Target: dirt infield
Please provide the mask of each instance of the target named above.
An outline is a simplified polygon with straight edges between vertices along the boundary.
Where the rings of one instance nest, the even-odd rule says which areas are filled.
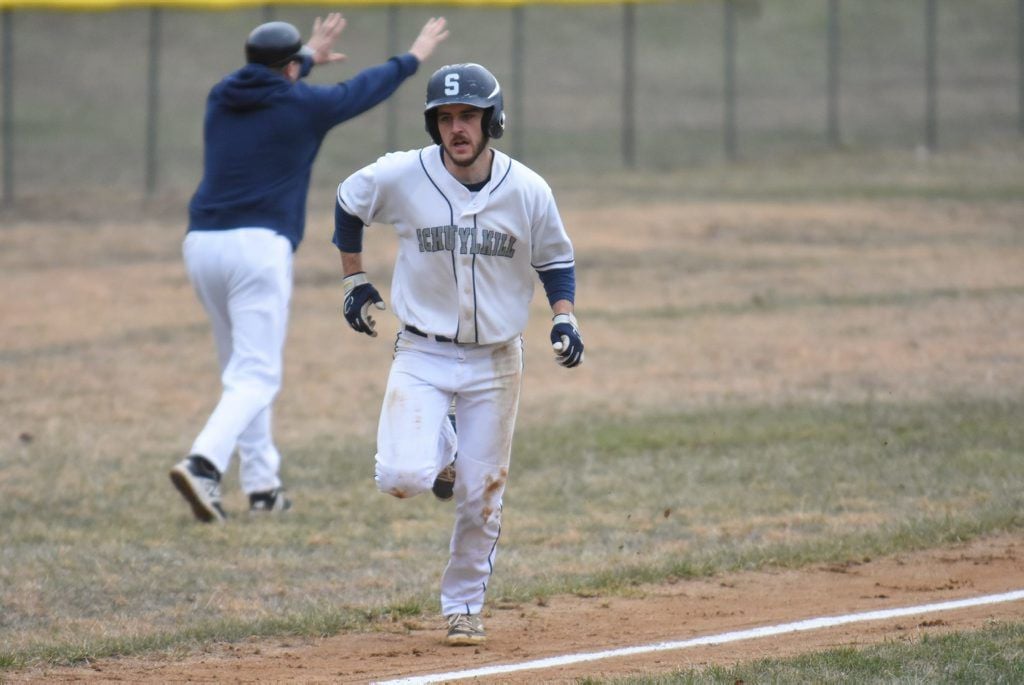
[[[637,587],[630,597],[557,596],[541,604],[493,604],[487,613],[488,644],[473,648],[454,648],[443,645],[441,625],[417,620],[381,627],[379,632],[341,635],[320,640],[279,639],[215,645],[186,658],[156,657],[101,660],[75,669],[44,669],[14,676],[11,681],[34,680],[69,682],[310,682],[361,683],[498,665],[508,665],[544,658],[686,639],[813,618],[920,605],[1024,589],[1024,538],[1004,535],[954,547],[836,566],[824,566],[795,571],[740,573],[696,581]],[[888,641],[918,640],[925,635],[976,629],[997,621],[1020,619],[1022,602],[1009,603],[863,623],[719,645],[608,659],[574,665],[479,678],[475,682],[568,683],[580,678],[666,673],[676,669],[731,664],[772,655],[780,657],[837,647],[858,647]]]

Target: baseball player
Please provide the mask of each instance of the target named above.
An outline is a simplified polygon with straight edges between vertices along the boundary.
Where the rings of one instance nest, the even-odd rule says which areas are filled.
[[[223,522],[220,482],[237,447],[240,459],[240,481],[253,513],[289,509],[279,476],[280,456],[271,437],[271,405],[281,385],[283,352],[292,288],[293,254],[303,239],[306,203],[312,165],[327,131],[386,99],[448,35],[444,18],[428,20],[408,51],[336,85],[308,85],[301,80],[316,65],[341,61],[346,57],[331,48],[346,25],[341,13],[333,13],[315,20],[309,44],[303,45],[298,29],[286,22],[268,22],[253,29],[245,44],[247,64],[215,85],[208,95],[204,127],[204,173],[189,206],[189,224],[182,251],[188,275],[210,319],[218,353],[223,389],[219,402],[193,444],[189,456],[171,469],[170,478],[200,521]]]
[[[523,331],[538,274],[554,314],[551,338],[557,362],[571,368],[583,362],[584,346],[574,313],[575,257],[550,188],[539,175],[490,146],[506,128],[502,91],[496,78],[484,67],[472,63],[444,66],[428,79],[425,126],[435,144],[420,149],[388,154],[348,177],[338,186],[334,243],[339,247],[344,275],[344,316],[354,330],[376,337],[370,306],[383,311],[385,303],[363,270],[361,250],[364,224],[392,224],[399,242],[391,289],[392,307],[401,323],[378,426],[375,480],[380,491],[403,499],[431,490],[442,499],[455,495],[455,518],[448,563],[441,580],[440,605],[448,623],[447,642],[454,645],[477,644],[486,640],[481,614],[496,551],[523,371]],[[446,418],[453,399],[456,422]]]

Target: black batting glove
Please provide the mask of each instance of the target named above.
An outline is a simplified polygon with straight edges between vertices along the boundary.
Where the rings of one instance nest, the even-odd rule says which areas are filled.
[[[584,344],[574,313],[562,313],[554,316],[550,337],[557,362],[567,368],[573,368],[583,363],[584,357]]]
[[[347,322],[356,331],[376,338],[375,321],[368,313],[371,304],[379,310],[385,310],[385,305],[382,298],[374,286],[370,284],[364,272],[358,272],[345,277],[343,281],[345,296],[343,312]]]

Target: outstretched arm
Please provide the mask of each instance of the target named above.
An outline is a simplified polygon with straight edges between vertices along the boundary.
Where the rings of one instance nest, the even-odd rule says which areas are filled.
[[[324,106],[318,113],[320,124],[326,129],[364,112],[388,98],[404,80],[416,72],[420,63],[431,55],[439,43],[449,36],[445,18],[431,18],[424,26],[408,52],[391,58],[385,63],[364,69],[353,77],[328,90],[321,90],[319,97],[324,98]],[[321,31],[327,30],[321,26]]]

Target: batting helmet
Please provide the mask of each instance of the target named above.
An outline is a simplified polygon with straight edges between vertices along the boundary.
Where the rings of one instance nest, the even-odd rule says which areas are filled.
[[[290,62],[313,54],[311,49],[303,45],[299,31],[295,26],[286,22],[276,21],[263,24],[255,28],[249,35],[245,45],[246,56],[248,63],[256,63],[275,68],[282,67]]]
[[[473,63],[465,63],[444,66],[437,70],[428,80],[426,101],[424,111],[426,130],[436,144],[442,144],[437,122],[437,107],[448,104],[466,104],[485,110],[482,122],[483,132],[491,138],[502,138],[505,126],[505,114],[503,108],[503,98],[500,85],[495,77],[483,66]]]

